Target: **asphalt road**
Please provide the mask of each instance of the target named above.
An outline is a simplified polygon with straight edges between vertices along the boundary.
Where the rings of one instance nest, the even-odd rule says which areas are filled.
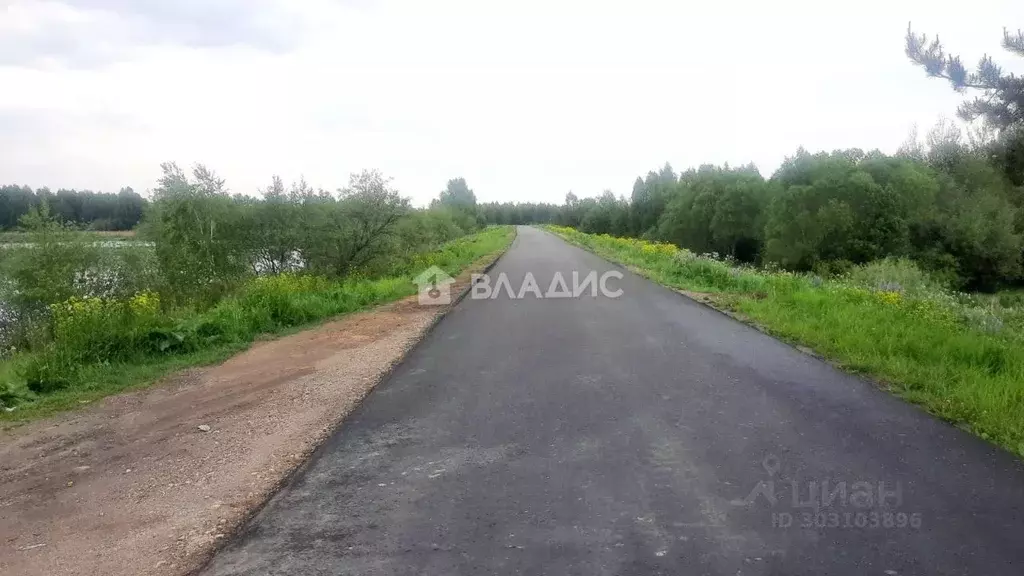
[[[526,299],[463,300],[359,407],[308,464],[207,568],[207,574],[426,575],[486,574],[549,575],[980,575],[1024,574],[1024,468],[1015,458],[797,350],[679,295],[627,272],[608,286],[623,290],[620,298]],[[518,239],[490,274],[506,273],[516,291],[528,271],[545,291],[557,271],[571,284],[571,273],[619,269],[542,231],[520,227]]]

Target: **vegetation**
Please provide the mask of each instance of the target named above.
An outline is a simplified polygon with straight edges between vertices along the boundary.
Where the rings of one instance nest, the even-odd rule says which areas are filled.
[[[916,64],[924,68],[928,75],[948,80],[954,89],[959,92],[976,91],[982,94],[965,102],[958,110],[960,117],[969,122],[980,119],[999,130],[1019,129],[1024,120],[1024,77],[1005,73],[988,54],[981,58],[974,72],[968,72],[960,57],[947,54],[938,38],[929,42],[927,35],[917,35],[908,27],[906,39],[906,54]],[[1002,48],[1024,58],[1024,32],[1019,30],[1014,34],[1004,29]],[[1011,159],[1021,160],[1020,150],[1018,146]]]
[[[145,199],[129,187],[123,188],[118,194],[60,189],[55,194],[47,188],[33,190],[27,186],[8,185],[0,187],[0,231],[16,228],[20,218],[35,208],[45,205],[53,216],[64,223],[84,229],[107,231],[130,230],[140,222],[148,203]]]
[[[167,164],[142,228],[152,242],[109,246],[90,241],[54,216],[44,202],[20,219],[31,245],[0,251],[0,402],[5,418],[26,418],[117,391],[189,363],[215,361],[251,343],[259,334],[276,333],[414,293],[412,277],[433,264],[454,275],[477,259],[502,250],[510,240],[511,229],[496,227],[479,231],[475,221],[442,204],[430,210],[415,210],[378,172],[368,171],[353,175],[348,186],[334,195],[299,182],[287,189],[276,177],[260,199],[228,196],[223,180],[200,165],[189,175],[174,164]]]
[[[484,224],[478,216],[477,201],[475,194],[463,178],[457,178],[449,181],[445,190],[441,192],[438,198],[432,201],[431,208],[437,210],[444,210],[455,220],[458,225],[467,228]]]
[[[1021,256],[1024,249],[1024,187],[1014,185],[989,154],[990,144],[964,142],[960,130],[943,123],[930,134],[926,144],[911,140],[896,155],[850,150],[813,154],[800,150],[766,180],[754,167],[704,166],[675,176],[669,166],[636,182],[630,200],[605,192],[600,198],[580,200],[571,194],[563,205],[484,205],[481,214],[486,223],[549,223],[573,227],[585,232],[669,242],[699,253],[714,252],[748,264],[774,266],[793,271],[815,271],[825,276],[882,258],[909,258],[956,289],[990,291],[1024,284]]]
[[[801,150],[785,161],[770,179],[764,179],[754,166],[703,166],[676,176],[669,165],[635,182],[630,200],[606,192],[599,197],[581,200],[570,193],[563,205],[482,205],[480,215],[486,223],[550,223],[573,227],[585,232],[669,242],[698,253],[716,253],[748,264],[773,266],[792,271],[814,271],[826,276],[883,258],[909,258],[956,289],[991,291],[1024,283],[1021,255],[1024,248],[1024,187],[1015,186],[990,153],[994,142],[965,142],[959,129],[944,123],[933,130],[925,144],[911,139],[896,155],[850,150],[812,154]]]
[[[717,304],[732,309],[781,338],[807,345],[851,371],[866,373],[883,381],[891,391],[1024,457],[1024,315],[1019,292],[1005,299],[950,292],[910,260],[886,259],[853,267],[845,274],[826,279],[814,274],[760,269],[710,255],[699,255],[669,243],[582,233],[572,228],[548,226],[551,231],[606,258],[628,266],[658,282],[680,290],[710,293]]]

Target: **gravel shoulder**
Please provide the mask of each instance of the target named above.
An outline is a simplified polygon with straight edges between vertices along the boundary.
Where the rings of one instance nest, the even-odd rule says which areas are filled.
[[[276,340],[261,342],[221,365],[185,371],[145,390],[112,396],[83,409],[0,433],[0,574],[37,575],[179,575],[197,570],[240,523],[249,518],[448,309],[419,306],[413,297]],[[459,277],[454,290],[466,289],[471,271],[477,271],[487,263],[479,263]]]

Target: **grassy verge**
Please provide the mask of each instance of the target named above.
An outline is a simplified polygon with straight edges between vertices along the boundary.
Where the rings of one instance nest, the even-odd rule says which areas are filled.
[[[515,235],[512,227],[494,227],[447,243],[408,262],[406,270],[385,278],[332,281],[323,278],[288,274],[256,278],[240,291],[205,312],[183,311],[164,312],[151,294],[142,294],[128,301],[92,299],[74,301],[54,312],[54,341],[45,348],[0,361],[0,405],[13,406],[15,410],[0,409],[0,421],[24,421],[52,414],[131,388],[141,387],[177,369],[220,362],[264,336],[284,334],[329,319],[415,294],[412,278],[428,266],[437,266],[454,276],[481,259],[492,258],[506,249]]]
[[[905,266],[884,262],[864,267],[843,278],[823,279],[815,276],[737,267],[707,256],[698,256],[674,246],[631,239],[584,234],[569,228],[548,226],[548,230],[607,259],[618,262],[659,283],[679,290],[707,293],[714,305],[733,311],[768,332],[790,342],[807,346],[847,370],[868,375],[896,394],[961,427],[1024,456],[1024,309],[1001,306],[1001,299],[1016,302],[1017,298],[981,297],[946,292],[922,282],[916,286]]]

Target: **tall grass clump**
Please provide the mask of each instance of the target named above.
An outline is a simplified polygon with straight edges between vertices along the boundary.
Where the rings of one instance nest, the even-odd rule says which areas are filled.
[[[885,292],[896,292],[919,296],[924,296],[945,292],[949,288],[929,273],[923,270],[913,260],[902,258],[886,258],[852,268],[844,277],[846,283],[865,288]]]

